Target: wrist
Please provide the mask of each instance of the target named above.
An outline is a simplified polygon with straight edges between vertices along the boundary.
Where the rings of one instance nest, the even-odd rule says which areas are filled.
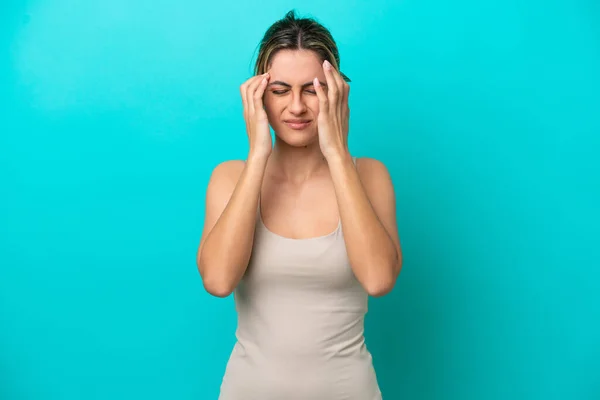
[[[252,164],[262,165],[266,165],[266,163],[268,159],[270,154],[266,152],[262,152],[250,151],[247,157],[247,163]]]
[[[332,151],[325,154],[324,155],[328,163],[333,163],[342,164],[346,162],[352,162],[352,157],[348,149],[344,149],[342,150]]]

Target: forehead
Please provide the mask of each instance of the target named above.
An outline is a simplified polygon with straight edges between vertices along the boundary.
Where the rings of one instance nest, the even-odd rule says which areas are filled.
[[[315,77],[323,75],[321,60],[315,52],[308,50],[283,50],[278,52],[274,55],[270,65],[269,71],[273,80],[281,80],[292,84],[297,83],[301,84],[311,80]]]

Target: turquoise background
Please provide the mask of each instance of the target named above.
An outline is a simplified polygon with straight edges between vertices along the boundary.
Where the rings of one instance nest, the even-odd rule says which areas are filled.
[[[600,399],[600,164],[596,159],[600,145],[600,4],[596,0],[382,1],[227,2],[112,0],[3,1],[0,7],[0,319],[0,400],[142,399],[216,399],[221,377],[234,340],[235,316],[232,297],[220,300],[205,293],[194,260],[203,222],[205,190],[211,169],[222,160],[246,157],[247,145],[238,88],[250,75],[257,45],[267,27],[294,7],[301,15],[314,16],[330,28],[340,47],[343,71],[352,78],[350,147],[354,155],[376,157],[387,164],[396,187],[399,226],[405,261],[396,289],[386,297],[371,300],[366,333],[385,400]]]

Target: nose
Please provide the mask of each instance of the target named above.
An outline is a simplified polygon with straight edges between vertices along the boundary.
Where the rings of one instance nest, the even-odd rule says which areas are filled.
[[[293,114],[298,115],[303,114],[306,110],[306,105],[303,99],[301,94],[297,93],[292,93],[292,94],[289,106],[288,105],[289,111]]]

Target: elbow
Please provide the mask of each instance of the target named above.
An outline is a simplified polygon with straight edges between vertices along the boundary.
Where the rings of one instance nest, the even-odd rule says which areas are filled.
[[[367,284],[365,289],[369,296],[374,297],[381,297],[391,292],[394,286],[394,281],[378,281],[380,282],[375,282],[368,285]]]
[[[208,276],[202,276],[202,284],[207,292],[212,295],[216,297],[224,298],[228,296],[233,292],[233,288],[231,284],[224,279],[215,279]]]
[[[208,270],[204,264],[198,259],[198,270],[200,274],[202,281],[203,286],[206,291],[213,296],[221,298],[227,297],[233,292],[234,288],[230,281],[223,276],[214,275],[214,271],[219,271],[219,269],[212,268],[212,272]]]
[[[378,274],[378,276],[374,276],[366,282],[363,285],[365,289],[369,296],[374,297],[381,297],[391,292],[395,285],[395,275],[391,274]]]
[[[203,285],[206,291],[213,296],[220,298],[225,298],[229,296],[233,292],[233,288],[225,282],[214,281],[206,279],[203,279]]]
[[[364,285],[365,289],[369,296],[374,297],[381,297],[386,295],[392,291],[395,286],[396,281],[399,273],[401,269],[401,262],[398,263],[385,269],[390,272],[383,274],[379,274],[371,279]]]

